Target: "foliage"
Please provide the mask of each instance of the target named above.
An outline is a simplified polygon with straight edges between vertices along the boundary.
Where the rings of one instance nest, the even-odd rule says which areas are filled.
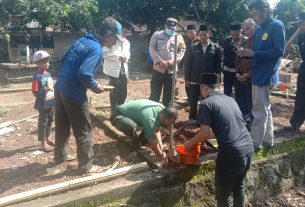
[[[273,12],[274,16],[282,21],[287,28],[287,39],[289,39],[295,31],[297,29],[297,25],[291,25],[291,22],[294,22],[299,12],[304,11],[305,7],[305,1],[303,0],[280,0],[276,6]]]
[[[0,2],[0,26],[6,30],[25,30],[25,24],[29,22],[34,19],[39,21],[42,30],[49,26],[55,26],[63,30],[75,31],[79,31],[83,28],[90,30],[95,29],[94,25],[98,22],[95,22],[99,19],[95,16],[103,16],[100,13],[99,4],[98,0],[81,0],[77,1],[71,0],[55,0],[51,1],[45,0],[4,0]]]
[[[114,15],[119,19],[134,23],[135,24],[145,25],[153,31],[158,27],[162,27],[167,17],[172,17],[176,18],[180,20],[184,18],[189,10],[190,0],[166,0],[168,1],[156,0],[152,1],[146,0],[101,0],[101,5],[107,8],[109,8],[108,13],[110,15]]]

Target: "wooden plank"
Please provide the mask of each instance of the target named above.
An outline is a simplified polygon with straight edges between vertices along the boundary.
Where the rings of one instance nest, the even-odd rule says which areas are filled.
[[[127,174],[135,173],[144,171],[148,169],[148,166],[146,162],[142,162],[142,163],[120,168],[110,171],[101,173],[97,173],[90,176],[78,178],[73,180],[60,183],[44,187],[28,191],[0,198],[0,206],[10,205],[26,201],[31,200],[42,197],[75,189],[92,185],[98,183],[111,180]]]
[[[16,92],[29,91],[32,89],[30,88],[20,88],[18,89],[8,89],[0,90],[0,93],[11,93]]]

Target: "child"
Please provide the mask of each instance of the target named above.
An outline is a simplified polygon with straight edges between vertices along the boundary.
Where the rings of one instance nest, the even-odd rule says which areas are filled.
[[[41,141],[41,150],[45,152],[49,152],[53,150],[54,142],[49,139],[52,124],[54,117],[54,97],[53,80],[50,73],[47,71],[49,66],[50,55],[45,51],[36,51],[33,56],[33,61],[37,66],[37,70],[33,77],[32,88],[33,95],[36,97],[34,108],[39,111],[38,126],[38,140]]]

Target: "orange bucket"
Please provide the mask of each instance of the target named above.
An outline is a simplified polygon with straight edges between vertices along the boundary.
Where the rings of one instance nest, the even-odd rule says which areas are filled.
[[[185,146],[183,145],[177,145],[176,148],[177,152],[180,154],[181,158],[181,162],[186,165],[194,165],[198,164],[200,157],[200,144],[196,144],[190,151],[186,151]]]

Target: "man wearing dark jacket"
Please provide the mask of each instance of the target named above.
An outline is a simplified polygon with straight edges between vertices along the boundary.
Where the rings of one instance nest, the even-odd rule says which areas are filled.
[[[195,124],[197,116],[197,104],[200,94],[200,75],[203,73],[211,73],[220,74],[221,70],[221,56],[220,47],[216,44],[210,41],[209,37],[210,33],[210,28],[206,25],[200,25],[198,34],[200,42],[197,42],[192,45],[190,51],[187,55],[185,59],[185,76],[186,84],[190,89],[190,105],[189,124]]]
[[[62,60],[58,77],[55,87],[55,140],[54,159],[57,164],[68,160],[67,145],[70,134],[70,127],[71,125],[77,144],[77,157],[79,162],[78,167],[81,174],[92,173],[98,171],[98,166],[92,166],[94,158],[92,143],[92,135],[93,135],[89,109],[86,93],[87,89],[91,89],[95,93],[103,93],[103,88],[94,78],[94,74],[103,54],[102,46],[109,48],[114,45],[117,39],[123,40],[121,35],[122,26],[115,20],[111,18],[106,18],[101,24],[97,34],[87,33],[82,37],[76,40],[65,54]]]
[[[224,90],[224,94],[231,96],[232,94],[232,88],[235,87],[236,82],[235,71],[236,52],[237,48],[241,46],[242,42],[244,42],[246,38],[242,35],[241,30],[241,24],[239,23],[232,23],[230,26],[230,31],[231,35],[225,39],[223,47],[224,58],[223,63],[223,78]]]

